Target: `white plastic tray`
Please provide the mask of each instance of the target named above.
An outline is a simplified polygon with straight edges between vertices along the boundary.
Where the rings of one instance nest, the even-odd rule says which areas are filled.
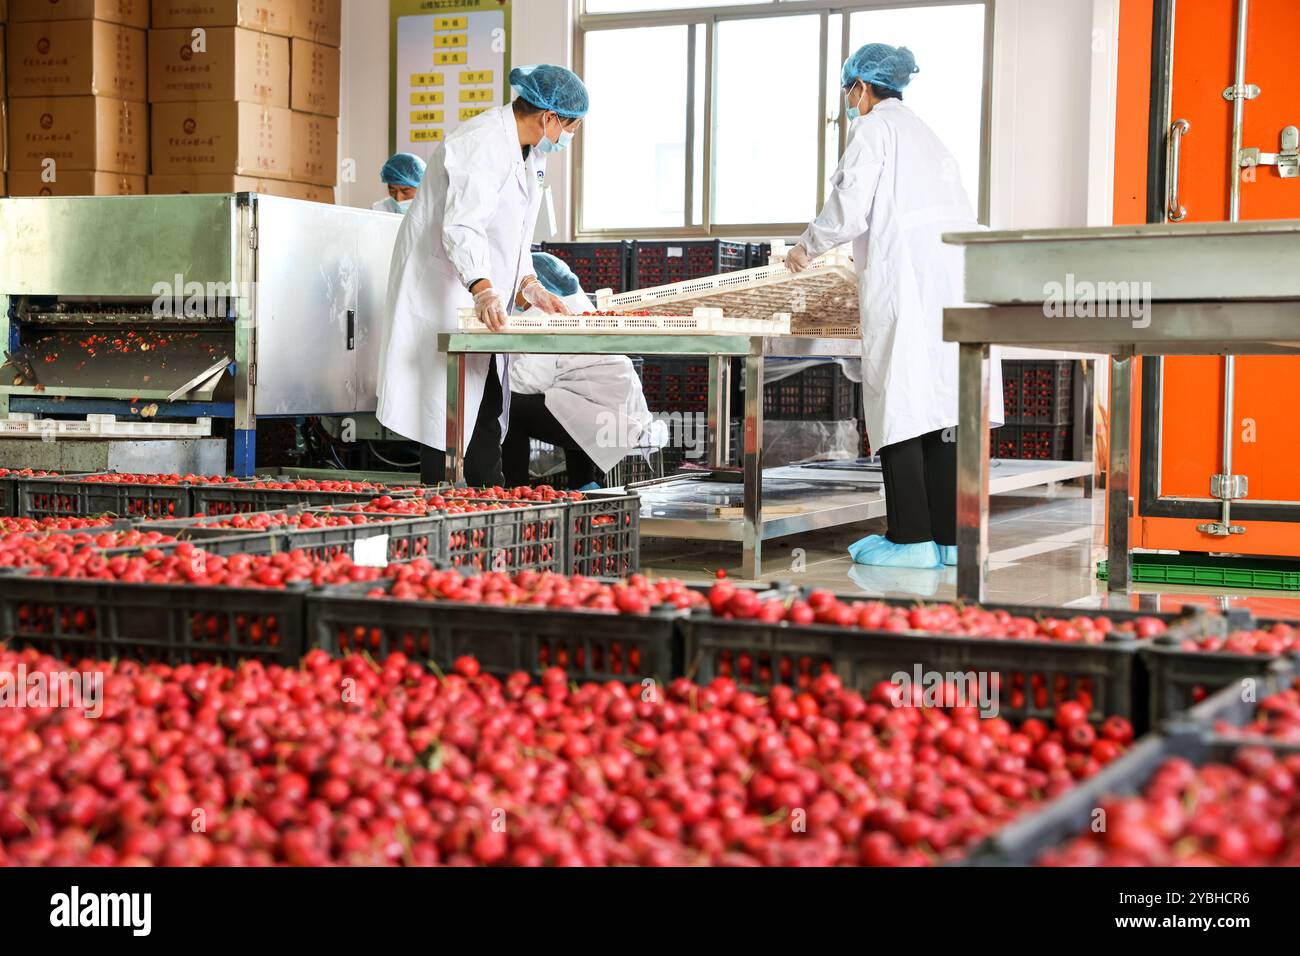
[[[212,418],[199,418],[194,424],[166,421],[118,421],[115,416],[93,415],[82,421],[71,421],[48,419],[39,420],[32,414],[14,413],[7,419],[0,419],[0,437],[85,438],[193,438],[210,437],[212,433]]]
[[[818,258],[803,272],[797,275],[786,270],[780,245],[775,245],[771,265],[619,294],[603,290],[597,293],[597,308],[603,312],[621,312],[647,309],[668,314],[689,314],[697,308],[717,308],[732,318],[766,319],[775,315],[789,315],[793,333],[824,336],[857,335],[859,326],[858,280],[850,250],[842,247]]]
[[[573,316],[534,314],[510,315],[503,331],[514,333],[574,334],[599,333],[631,335],[642,334],[726,334],[787,335],[791,333],[791,315],[776,314],[761,318],[725,316],[720,308],[696,308],[687,312],[650,315],[577,315]],[[465,331],[485,331],[486,327],[478,319],[473,309],[462,309],[458,314],[460,328]]]

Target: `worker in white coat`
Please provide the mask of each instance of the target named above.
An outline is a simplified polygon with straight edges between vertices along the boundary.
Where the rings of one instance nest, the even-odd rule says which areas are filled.
[[[963,305],[963,260],[960,248],[942,243],[943,233],[972,231],[980,227],[961,182],[956,161],[934,132],[902,102],[902,92],[918,69],[910,50],[873,42],[859,49],[844,64],[841,77],[851,123],[845,152],[832,179],[833,194],[785,260],[791,272],[803,272],[815,258],[844,243],[851,242],[858,275],[861,317],[863,392],[867,434],[881,457],[887,505],[887,534],[867,537],[849,549],[857,564],[933,569],[956,562],[956,427],[958,423],[958,346],[942,340],[943,309]],[[990,380],[993,425],[1001,424],[1002,387],[999,362],[994,360]]]
[[[532,438],[564,450],[568,485],[570,489],[591,490],[600,486],[605,474],[629,455],[665,444],[666,428],[655,422],[647,406],[640,381],[629,358],[621,355],[569,355],[531,354],[516,358],[510,365],[510,423],[503,445],[504,474],[507,485],[526,485],[530,483],[529,465]],[[546,289],[562,297],[574,315],[592,311],[577,277],[561,259],[545,253],[532,254],[533,270]]]
[[[389,196],[372,204],[372,209],[402,215],[408,212],[426,171],[426,163],[421,157],[408,153],[397,153],[388,159],[381,170],[380,179],[387,189]]]
[[[548,313],[567,313],[564,303],[540,284],[531,268],[531,244],[545,184],[545,155],[566,149],[588,108],[588,92],[579,77],[561,66],[542,65],[512,69],[509,79],[517,97],[511,105],[490,109],[457,128],[431,155],[425,178],[399,231],[390,272],[386,325],[381,346],[377,417],[387,428],[423,446],[421,474],[426,483],[444,480],[446,457],[446,354],[438,351],[437,335],[457,330],[459,309],[473,307],[480,321],[494,332],[502,329],[517,296]],[[508,412],[502,386],[507,374],[503,356],[473,355],[467,359],[460,427],[469,438],[464,463],[466,481],[477,486],[501,483],[501,443]]]

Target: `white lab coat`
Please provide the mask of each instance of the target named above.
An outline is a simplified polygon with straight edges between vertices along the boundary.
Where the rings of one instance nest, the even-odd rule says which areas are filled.
[[[455,130],[431,155],[425,178],[399,230],[390,271],[386,325],[381,346],[377,417],[386,427],[407,438],[440,450],[446,447],[446,355],[437,351],[436,335],[457,330],[459,309],[474,306],[467,284],[488,277],[507,307],[511,309],[521,278],[532,273],[531,244],[544,185],[545,159],[535,148],[524,161],[510,105],[486,111]],[[466,447],[474,430],[488,372],[488,356],[472,354],[467,361],[462,424]],[[502,385],[508,381],[508,366],[503,356],[496,357]],[[508,396],[502,419],[503,435],[508,419]]]
[[[940,241],[945,232],[969,232],[980,228],[951,153],[922,120],[899,100],[884,100],[851,125],[845,152],[833,177],[833,192],[822,211],[800,239],[806,249],[814,257],[851,240],[858,275],[863,345],[862,371],[866,428],[873,450],[958,425],[958,345],[942,341],[943,309],[964,305],[963,249]],[[1003,423],[1001,362],[994,356],[990,373],[990,420],[994,427]]]
[[[666,441],[665,429],[656,429],[632,362],[624,355],[570,355],[530,354],[514,358],[510,367],[510,390],[519,394],[542,394],[548,410],[603,472],[607,472],[637,449],[660,447]],[[591,311],[590,300],[580,291],[564,300],[571,312],[579,314]]]

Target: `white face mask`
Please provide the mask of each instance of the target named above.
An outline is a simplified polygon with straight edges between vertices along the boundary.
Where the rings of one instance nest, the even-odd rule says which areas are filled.
[[[390,196],[375,204],[373,208],[379,211],[383,211],[401,215],[405,215],[410,209],[413,200],[400,201]]]

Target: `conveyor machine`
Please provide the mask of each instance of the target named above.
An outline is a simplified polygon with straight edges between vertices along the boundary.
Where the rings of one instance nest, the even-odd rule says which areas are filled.
[[[390,260],[401,218],[390,214],[247,193],[211,195],[19,198],[0,201],[0,330],[8,362],[0,374],[0,420],[17,413],[51,416],[117,415],[118,420],[172,422],[211,419],[233,446],[233,474],[254,473],[257,420],[271,417],[344,416],[375,411],[377,368]]]

